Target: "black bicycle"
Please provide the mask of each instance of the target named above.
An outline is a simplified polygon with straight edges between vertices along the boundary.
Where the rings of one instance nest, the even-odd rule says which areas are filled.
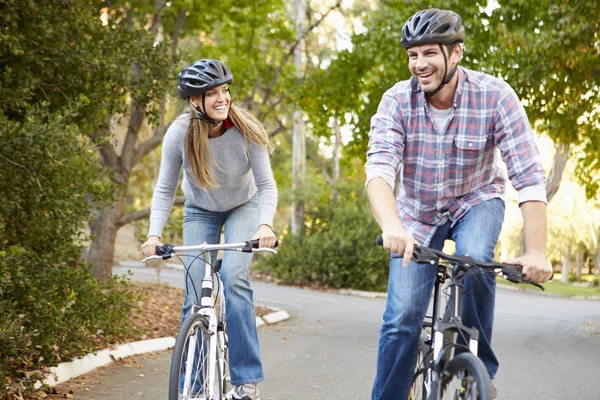
[[[412,260],[418,263],[437,265],[437,275],[435,279],[432,313],[425,317],[419,342],[417,359],[408,400],[495,400],[495,392],[488,373],[483,363],[477,356],[479,332],[474,328],[467,327],[461,322],[463,290],[463,281],[468,275],[473,273],[472,268],[479,268],[478,273],[486,273],[503,276],[507,280],[514,283],[529,283],[543,290],[543,285],[523,280],[522,266],[490,262],[481,262],[467,256],[452,256],[437,250],[415,245]],[[444,294],[446,298],[446,306],[442,316],[441,310]],[[377,245],[382,245],[383,241],[380,235],[377,239]],[[456,340],[460,337],[462,341]]]

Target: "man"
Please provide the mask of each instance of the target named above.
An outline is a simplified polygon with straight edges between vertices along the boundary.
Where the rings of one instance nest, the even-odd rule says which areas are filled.
[[[501,158],[506,163],[510,180],[519,195],[519,205],[524,219],[525,255],[505,262],[522,265],[527,280],[546,283],[553,273],[546,258],[546,211],[545,178],[533,132],[516,94],[508,84],[494,77],[459,67],[464,39],[464,30],[460,17],[452,11],[429,9],[418,12],[405,23],[402,32],[402,45],[407,51],[411,80],[399,82],[385,93],[372,120],[366,166],[367,180],[366,186],[373,214],[382,231],[384,249],[403,257],[391,259],[387,302],[379,344],[377,370],[371,399],[406,399],[415,365],[419,335],[434,283],[436,268],[410,262],[415,243],[441,250],[446,239],[454,240],[457,255],[467,255],[482,261],[491,261],[504,218],[505,174],[499,164]],[[462,318],[465,325],[478,329],[480,336],[478,353],[493,380],[498,368],[498,362],[491,348],[495,290],[494,276],[481,274],[466,279]],[[398,199],[392,194],[398,173],[402,178]]]

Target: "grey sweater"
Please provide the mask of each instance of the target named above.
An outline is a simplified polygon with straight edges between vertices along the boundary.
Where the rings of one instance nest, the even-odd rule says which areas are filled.
[[[218,212],[228,211],[245,203],[258,192],[259,200],[259,224],[266,224],[272,227],[277,204],[277,190],[270,163],[268,151],[263,147],[248,140],[248,148],[250,159],[248,159],[244,137],[236,127],[231,127],[219,137],[208,139],[214,162],[210,166],[214,180],[220,186],[213,189],[203,189],[195,182],[186,158],[184,148],[184,140],[189,121],[189,113],[184,113],[173,122],[166,133],[163,141],[161,163],[158,181],[153,195],[148,236],[161,236],[173,203],[179,179],[180,172],[183,165],[183,176],[182,189],[187,201],[202,209]]]

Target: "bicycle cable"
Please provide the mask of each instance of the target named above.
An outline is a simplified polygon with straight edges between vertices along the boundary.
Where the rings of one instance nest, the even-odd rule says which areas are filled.
[[[199,301],[198,297],[198,293],[193,280],[191,279],[191,275],[190,270],[192,266],[204,253],[201,253],[196,255],[192,255],[184,254],[183,257],[191,257],[195,258],[189,263],[189,266],[186,266],[186,264],[183,260],[180,255],[174,254],[176,256],[183,266],[185,271],[185,289],[188,294],[185,295],[189,298],[192,298],[189,295],[190,291],[188,289],[188,281],[190,282],[196,299],[196,303],[191,302],[193,306],[197,306]],[[202,258],[202,262],[209,266],[211,270],[211,274],[216,274],[212,264],[203,259]],[[216,299],[218,298],[220,291],[218,287],[215,297],[215,304],[212,306],[216,305]],[[219,287],[221,285],[216,285]]]

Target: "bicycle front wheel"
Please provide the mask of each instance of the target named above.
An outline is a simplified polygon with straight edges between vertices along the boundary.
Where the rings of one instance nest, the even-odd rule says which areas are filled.
[[[169,400],[207,399],[209,392],[209,386],[211,381],[217,384],[216,390],[217,394],[222,393],[221,373],[218,360],[215,364],[215,377],[210,380],[209,371],[209,353],[211,345],[211,341],[216,339],[208,334],[208,317],[192,313],[184,320],[177,337],[173,352],[170,369],[169,390]]]
[[[423,330],[419,340],[417,356],[414,373],[411,381],[411,385],[409,393],[408,400],[427,400],[427,391],[426,384],[427,366],[431,357],[430,351],[430,347],[427,343],[427,331]]]
[[[453,358],[444,369],[440,378],[440,394],[439,398],[443,400],[493,400],[493,391],[491,382],[488,374],[483,362],[472,353],[462,353]]]

